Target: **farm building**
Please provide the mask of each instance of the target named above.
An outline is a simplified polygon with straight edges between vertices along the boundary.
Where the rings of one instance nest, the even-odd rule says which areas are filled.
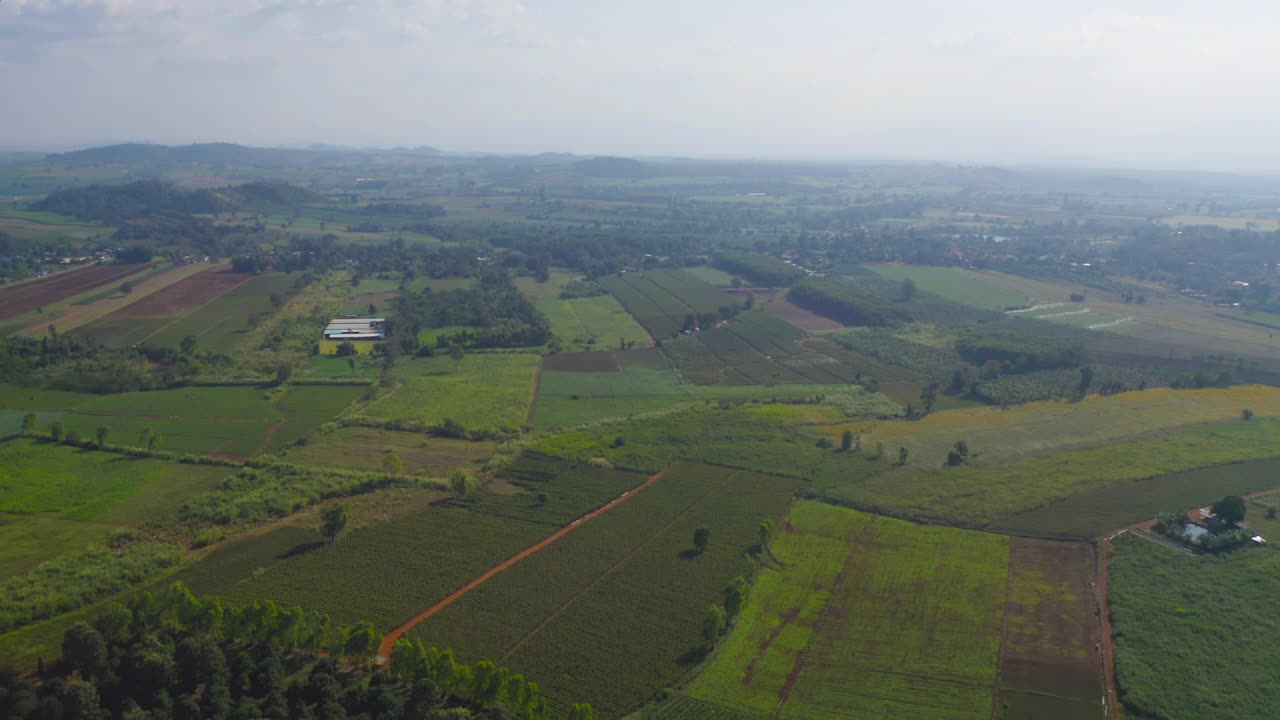
[[[373,340],[383,340],[385,336],[385,318],[338,318],[330,321],[323,333],[324,339],[338,341]]]

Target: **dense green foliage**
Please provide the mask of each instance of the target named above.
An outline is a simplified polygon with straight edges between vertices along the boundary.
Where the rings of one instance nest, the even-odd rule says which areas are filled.
[[[1163,720],[1183,720],[1215,715],[1249,720],[1271,717],[1271,710],[1280,699],[1280,688],[1272,671],[1277,661],[1275,645],[1266,640],[1275,628],[1274,599],[1280,591],[1279,555],[1271,548],[1249,548],[1223,555],[1193,556],[1134,537],[1122,536],[1114,545],[1111,557],[1110,603],[1116,643],[1116,672],[1123,702],[1144,715]]]
[[[551,336],[550,322],[513,286],[505,275],[494,273],[483,273],[479,288],[433,292],[429,288],[417,293],[403,293],[399,300],[396,334],[408,338],[416,338],[420,330],[434,327],[465,326],[469,328],[437,339],[437,344],[442,347],[457,344],[480,348],[537,346],[547,342]]]
[[[803,270],[768,256],[744,253],[728,252],[715,255],[714,261],[716,266],[729,272],[740,276],[757,285],[781,287],[789,285],[805,276]]]
[[[794,304],[849,325],[882,326],[909,321],[913,318],[907,311],[875,292],[862,288],[855,284],[828,279],[809,279],[794,286],[788,293],[788,299]]]
[[[1030,337],[1009,332],[989,331],[973,331],[959,335],[955,343],[956,352],[974,364],[981,365],[993,361],[1000,364],[1002,371],[1014,373],[1077,366],[1084,358],[1084,346],[1080,344]]]
[[[93,546],[78,552],[72,552],[40,565],[29,573],[11,578],[0,584],[0,634],[24,625],[79,608],[94,601],[151,579],[178,560],[180,552],[171,546],[151,543],[132,543],[117,549]]]

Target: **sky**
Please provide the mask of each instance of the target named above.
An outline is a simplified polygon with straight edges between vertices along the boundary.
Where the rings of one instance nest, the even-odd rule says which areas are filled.
[[[798,0],[794,2],[611,0],[0,0],[0,147],[62,149],[115,142],[236,142],[254,145],[434,146],[449,151],[819,159],[889,158],[992,163],[1061,163],[1280,171],[1280,7],[1274,0],[1080,0],[1050,3],[1033,0]]]

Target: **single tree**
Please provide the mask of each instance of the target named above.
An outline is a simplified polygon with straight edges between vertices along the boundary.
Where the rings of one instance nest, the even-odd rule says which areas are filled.
[[[457,371],[465,355],[465,351],[461,344],[455,342],[449,349],[449,355],[455,364],[455,372]]]
[[[21,431],[23,435],[30,435],[37,431],[37,415],[33,412],[29,412],[24,415],[22,423],[22,429]]]
[[[125,295],[131,294],[133,287],[132,282],[126,281],[120,285],[120,292]]]
[[[147,440],[147,449],[150,451],[156,451],[161,440],[161,434],[157,432],[153,432]]]
[[[762,551],[767,551],[772,536],[774,525],[772,520],[766,519],[760,522],[759,531],[759,543]]]
[[[371,317],[377,315],[377,308],[375,304],[371,303],[368,306],[368,313]]]
[[[712,604],[704,620],[703,629],[704,638],[710,646],[712,645],[724,634],[727,623],[724,610],[718,605]]]
[[[64,427],[62,421],[56,420],[51,424],[50,433],[51,439],[55,442],[59,442],[63,439],[64,433]]]
[[[450,481],[450,488],[454,495],[461,497],[465,496],[474,491],[477,486],[477,480],[471,475],[463,470],[459,470],[455,472]]]
[[[1082,399],[1086,396],[1092,383],[1094,375],[1094,370],[1090,367],[1081,367],[1079,384],[1077,390],[1078,397]]]
[[[277,292],[269,294],[269,301],[273,308],[279,309],[285,304],[285,298],[283,294]]]
[[[95,435],[98,447],[105,446],[109,431],[109,429],[104,425],[100,425],[96,428]]]
[[[354,344],[350,341],[344,341],[339,344],[335,351],[336,356],[341,357],[352,357],[358,354],[358,352]]]
[[[355,357],[347,357],[347,364],[353,378],[356,376],[356,361]]]
[[[966,441],[960,440],[955,445],[953,449],[948,452],[947,463],[950,466],[957,466],[966,462],[969,457],[969,449]]]
[[[938,391],[940,386],[938,382],[930,382],[926,387],[921,390],[920,399],[923,407],[922,414],[926,415],[932,412],[935,408]]]
[[[348,521],[348,509],[345,504],[340,503],[325,510],[322,515],[321,533],[331,544],[335,542],[338,536],[346,526]]]
[[[745,577],[739,576],[730,582],[729,586],[725,589],[725,612],[728,619],[735,618],[740,612],[745,602],[747,594],[749,590],[749,584]]]
[[[1244,421],[1248,421],[1252,420],[1254,416],[1254,412],[1250,409],[1247,408],[1242,411],[1241,416]]]
[[[401,473],[403,465],[400,457],[394,450],[388,449],[383,453],[382,464],[382,469],[385,474],[393,477],[397,476]]]
[[[910,300],[914,298],[917,292],[917,287],[915,281],[911,278],[908,277],[903,279],[901,286],[901,291],[903,300]]]
[[[292,366],[287,363],[282,363],[277,366],[275,380],[276,385],[284,385],[290,378],[292,374]]]
[[[900,445],[898,453],[898,465],[903,466],[908,462],[909,452],[907,448]]]
[[[183,355],[190,356],[194,354],[196,350],[198,342],[197,338],[193,335],[186,335],[181,339],[179,347],[180,350]]]
[[[744,282],[740,276],[735,275],[731,277],[731,286],[734,288],[739,288],[743,286]]]
[[[842,434],[841,445],[842,451],[849,452],[853,449],[854,443],[854,432],[847,430]]]
[[[877,441],[874,454],[872,457],[872,459],[880,460],[884,455],[885,447],[883,441]]]
[[[1245,501],[1240,496],[1228,495],[1214,503],[1211,507],[1211,511],[1217,518],[1231,527],[1235,527],[1245,519],[1247,507]]]
[[[64,633],[61,646],[63,663],[71,670],[78,671],[86,678],[93,678],[108,669],[108,650],[106,642],[100,632],[84,622],[76,622]]]
[[[693,543],[698,553],[703,553],[709,545],[711,534],[710,528],[704,527],[699,527],[694,531],[693,538]]]
[[[147,427],[139,434],[138,447],[142,447],[149,448],[154,431],[151,427]]]

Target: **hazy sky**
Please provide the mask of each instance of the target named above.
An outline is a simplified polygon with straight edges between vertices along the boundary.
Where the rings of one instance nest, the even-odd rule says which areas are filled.
[[[1069,160],[1280,167],[1280,51],[1280,4],[1274,1],[964,0],[736,2],[577,0],[0,0],[0,146],[59,147],[117,141],[189,142],[230,141],[254,144],[432,145],[449,150],[778,157],[850,157],[875,155],[1005,162]]]

